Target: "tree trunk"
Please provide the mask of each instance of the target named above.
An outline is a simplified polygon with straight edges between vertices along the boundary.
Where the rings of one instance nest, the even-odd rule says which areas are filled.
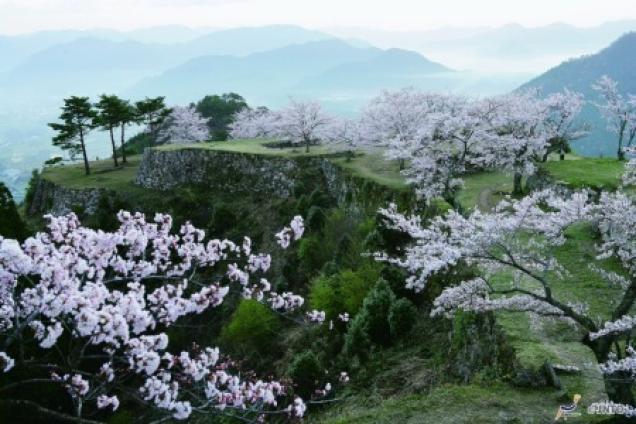
[[[309,153],[310,151],[310,144],[308,140],[306,140],[305,143],[305,153]]]
[[[559,158],[561,161],[565,160],[565,151],[563,147],[564,146],[561,146],[559,152]]]
[[[549,152],[547,151],[546,151],[543,156],[542,158],[542,162],[547,162],[549,156]]]
[[[127,161],[125,149],[125,125],[123,122],[121,125],[121,149],[122,159],[122,163],[127,163]]]
[[[114,163],[115,167],[118,167],[119,163],[118,162],[117,154],[116,145],[114,137],[113,126],[109,126],[109,132],[110,136]]]
[[[621,161],[625,160],[625,154],[621,146],[619,146],[617,153],[617,157],[619,161]]]
[[[612,402],[623,404],[634,405],[635,400],[632,390],[633,380],[629,374],[619,372],[609,375],[603,375],[605,389],[608,397]],[[611,350],[611,345],[612,341],[606,338],[602,338],[592,341],[586,338],[583,343],[591,348],[599,364],[607,361]]]
[[[83,128],[80,124],[79,131],[80,137],[80,141],[83,157],[85,171],[85,175],[90,175],[90,168],[84,139],[84,135]]]
[[[522,183],[522,176],[520,173],[516,172],[514,173],[513,186],[513,195],[521,195],[523,194]]]
[[[623,161],[625,159],[625,155],[623,149],[623,143],[624,133],[626,125],[626,123],[623,123],[620,130],[619,136],[617,153],[617,157],[619,161]]]
[[[399,170],[401,171],[405,169],[405,159],[399,159]]]

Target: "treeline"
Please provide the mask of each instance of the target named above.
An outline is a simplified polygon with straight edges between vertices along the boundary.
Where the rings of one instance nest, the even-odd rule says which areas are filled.
[[[48,124],[57,133],[53,138],[53,145],[69,152],[71,157],[82,155],[86,175],[90,175],[90,166],[86,143],[87,136],[94,130],[108,132],[112,153],[112,159],[116,167],[127,161],[126,136],[126,128],[135,125],[145,126],[144,133],[145,139],[150,145],[171,142],[173,138],[178,142],[201,141],[206,139],[223,140],[228,139],[229,127],[235,114],[248,107],[244,98],[236,93],[227,93],[220,95],[209,95],[186,107],[166,107],[165,97],[146,98],[135,102],[112,95],[101,94],[97,102],[92,103],[89,97],[72,96],[65,99],[58,122]],[[47,163],[54,163],[62,160],[58,158]],[[117,147],[119,137],[120,148]]]

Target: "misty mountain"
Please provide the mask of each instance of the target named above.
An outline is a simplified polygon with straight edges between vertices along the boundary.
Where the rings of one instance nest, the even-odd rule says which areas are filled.
[[[185,43],[180,43],[174,47],[192,58],[205,55],[224,55],[243,56],[258,52],[263,52],[294,44],[300,44],[334,38],[322,32],[311,30],[291,25],[270,25],[270,26],[238,28],[214,31]]]
[[[378,92],[384,89],[394,89],[409,86],[415,86],[425,89],[439,88],[440,78],[447,76],[442,74],[453,72],[451,69],[439,63],[431,61],[418,53],[400,49],[392,49],[381,51],[373,48],[374,54],[370,58],[343,63],[317,75],[305,78],[296,85],[295,90],[308,94],[315,93],[326,97],[358,93],[364,95]]]
[[[606,23],[595,27],[584,28],[560,23],[530,28],[515,23],[496,28],[446,28],[424,31],[388,31],[351,28],[332,28],[329,33],[342,37],[360,37],[381,48],[398,47],[421,52],[429,58],[446,64],[456,69],[468,69],[493,72],[541,72],[550,67],[557,65],[568,58],[596,52],[627,32],[636,30],[636,20],[626,20]]]
[[[0,87],[8,96],[38,99],[59,99],[67,94],[93,95],[99,92],[118,92],[128,87],[144,77],[178,63],[181,59],[172,54],[166,54],[161,46],[129,41],[110,41],[93,38],[85,38],[56,45],[43,50],[31,56],[18,66],[0,76]]]
[[[588,155],[595,155],[600,154],[611,155],[615,154],[615,136],[606,131],[606,125],[594,104],[598,99],[597,93],[592,89],[592,85],[603,75],[607,75],[617,81],[619,89],[625,94],[629,93],[636,94],[636,33],[632,32],[623,36],[606,48],[595,54],[567,61],[523,85],[520,89],[537,88],[543,93],[547,94],[567,88],[585,94],[587,102],[581,117],[593,125],[593,130],[589,136],[577,142],[575,146],[579,152]]]
[[[253,101],[270,104],[283,102],[288,95],[301,94],[313,90],[317,97],[322,96],[328,91],[353,82],[368,91],[384,88],[383,84],[390,80],[401,86],[410,85],[418,76],[451,71],[442,65],[430,61],[417,53],[400,50],[385,51],[375,48],[359,48],[339,40],[327,40],[289,46],[240,58],[227,56],[206,56],[197,58],[155,77],[145,79],[128,93],[134,97],[151,96],[163,93],[173,102],[182,103],[200,98],[203,93],[212,92],[236,91],[243,94]]]
[[[324,33],[290,25],[276,25],[218,30],[210,28],[195,29],[177,25],[145,28],[128,31],[119,31],[108,29],[43,31],[30,34],[10,36],[0,35],[0,72],[7,71],[20,65],[33,55],[54,47],[60,47],[84,39],[96,39],[113,42],[134,42],[155,45],[164,48],[163,52],[169,58],[173,58],[173,67],[177,64],[176,60],[211,54],[245,55],[256,52],[265,51],[295,43],[302,43],[327,39],[333,37]]]

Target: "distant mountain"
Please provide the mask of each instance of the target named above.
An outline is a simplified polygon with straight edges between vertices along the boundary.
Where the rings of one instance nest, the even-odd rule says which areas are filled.
[[[115,92],[123,90],[146,76],[172,66],[181,60],[173,55],[167,55],[161,46],[129,41],[110,41],[93,38],[85,38],[52,46],[32,55],[21,64],[0,76],[0,89],[9,96],[39,99],[58,99],[62,96],[69,94],[93,95],[102,92]]]
[[[359,89],[367,92],[375,92],[388,87],[401,87],[417,83],[418,79],[435,74],[450,72],[449,68],[428,60],[417,53],[394,49],[385,51],[377,48],[359,48],[339,40],[326,40],[289,46],[240,58],[225,56],[206,56],[195,59],[155,77],[147,78],[132,89],[130,95],[136,97],[166,94],[171,101],[181,103],[200,98],[203,93],[212,92],[236,91],[259,103],[275,104],[285,101],[288,95],[310,95],[317,98],[329,97],[331,93],[343,89]]]
[[[304,79],[297,85],[295,89],[308,93],[320,93],[324,95],[335,95],[361,91],[368,93],[388,89],[400,88],[406,86],[417,86],[421,88],[432,89],[425,81],[435,81],[434,86],[440,82],[436,77],[454,71],[443,65],[429,60],[418,53],[400,49],[392,49],[381,51],[374,50],[373,56],[367,59],[352,61],[334,67],[316,76],[312,76]]]
[[[12,36],[0,35],[0,72],[7,71],[21,64],[31,56],[52,47],[84,39],[94,39],[117,42],[129,41],[170,47],[163,53],[170,57],[178,52],[179,58],[191,58],[203,55],[214,54],[245,55],[261,51],[265,51],[291,44],[322,40],[334,37],[324,33],[291,25],[276,25],[227,29],[222,30],[209,28],[195,29],[183,26],[174,25],[144,28],[128,31],[121,31],[106,29],[43,31],[29,34]]]
[[[327,31],[337,37],[360,37],[381,48],[399,47],[423,53],[429,58],[446,64],[456,69],[468,69],[492,72],[539,72],[556,65],[569,58],[596,52],[627,32],[636,30],[636,19],[604,23],[595,27],[577,27],[561,23],[531,28],[515,24],[511,24],[496,28],[445,28],[423,31],[388,31],[353,28],[334,28]]]
[[[0,99],[0,103],[7,100],[7,96],[15,98],[40,100],[44,97],[53,100],[72,93],[90,95],[106,92],[122,92],[146,77],[157,75],[170,68],[176,67],[193,58],[209,55],[229,55],[240,56],[263,50],[268,50],[292,44],[331,38],[322,33],[293,26],[277,25],[272,26],[213,31],[202,36],[193,37],[195,31],[184,27],[160,27],[128,32],[105,30],[50,32],[51,40],[70,40],[57,43],[44,39],[38,35],[18,37],[13,37],[15,44],[4,44],[4,50],[12,49],[17,45],[27,43],[30,50],[36,50],[38,45],[43,48],[21,59],[20,63],[0,74],[0,89],[5,95],[5,100]],[[185,42],[166,44],[140,42],[124,38],[128,37],[151,40],[164,39],[169,36],[192,38]],[[298,57],[298,59],[319,66],[312,57]],[[79,34],[94,34],[94,36],[75,39]],[[0,39],[0,58],[3,50],[2,39]]]
[[[593,155],[603,154],[610,155],[616,151],[614,137],[605,130],[606,126],[594,104],[598,99],[597,93],[590,87],[603,75],[607,75],[617,81],[622,92],[636,94],[636,31],[623,36],[606,48],[595,54],[567,61],[523,85],[520,89],[539,88],[543,93],[547,94],[567,88],[585,94],[588,103],[583,112],[583,118],[593,125],[594,129],[590,136],[576,143],[577,150],[584,154]]]
[[[174,46],[191,57],[206,55],[227,55],[242,56],[254,53],[267,51],[283,47],[292,44],[299,44],[335,38],[325,33],[291,25],[270,25],[268,26],[238,28],[214,31],[190,41]]]

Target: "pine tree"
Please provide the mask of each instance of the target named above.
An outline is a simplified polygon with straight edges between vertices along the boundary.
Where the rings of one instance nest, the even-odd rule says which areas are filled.
[[[94,127],[94,121],[97,115],[88,97],[82,97],[72,96],[64,100],[64,105],[62,108],[62,112],[59,118],[63,123],[49,123],[49,126],[58,133],[53,139],[53,145],[69,151],[72,156],[82,153],[85,171],[86,176],[90,174],[90,168],[86,148],[85,139],[88,134]]]

